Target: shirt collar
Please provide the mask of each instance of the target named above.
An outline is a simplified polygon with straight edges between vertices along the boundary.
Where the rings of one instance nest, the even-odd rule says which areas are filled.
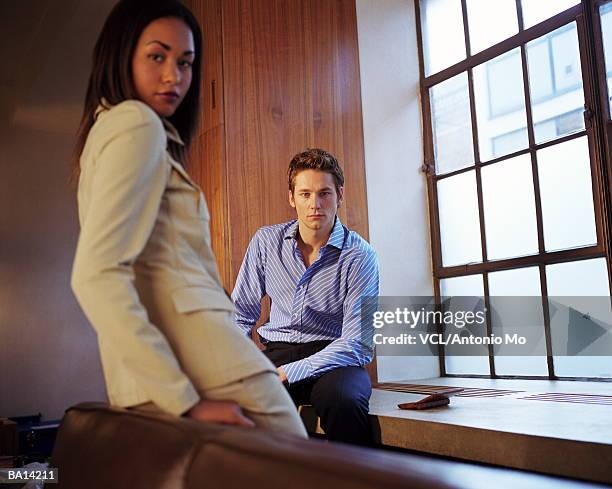
[[[161,119],[169,139],[183,146],[185,145],[175,127],[166,119],[162,117]],[[113,107],[105,98],[102,98],[96,110],[94,115],[94,119],[97,118],[100,113],[104,111],[109,110]]]
[[[338,216],[336,216],[334,226],[327,242],[324,246],[332,246],[336,248],[341,250],[343,246],[344,242],[344,228]],[[284,236],[284,239],[296,239],[298,230],[298,222],[296,219],[287,229]]]
[[[344,242],[344,228],[338,216],[336,216],[335,223],[330,236],[326,245],[332,246],[338,249],[342,249]]]
[[[297,235],[298,227],[298,221],[294,220],[289,226],[286,231],[284,237],[285,240],[290,239],[296,239]]]

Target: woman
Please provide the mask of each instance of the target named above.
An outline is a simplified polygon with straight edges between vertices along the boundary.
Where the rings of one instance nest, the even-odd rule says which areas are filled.
[[[210,243],[209,216],[203,195],[182,167],[186,151],[194,133],[199,106],[201,31],[192,13],[177,0],[122,0],[112,9],[95,46],[93,64],[77,146],[78,199],[81,228],[73,270],[72,287],[83,310],[97,332],[109,398],[114,405],[152,409],[201,420],[248,426],[256,425],[306,436],[293,404],[275,373],[274,367],[233,324],[233,305],[222,289]]]

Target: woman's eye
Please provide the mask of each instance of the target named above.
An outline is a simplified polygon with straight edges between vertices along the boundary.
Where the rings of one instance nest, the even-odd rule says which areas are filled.
[[[150,57],[148,58],[156,62],[163,61],[164,58],[163,55],[159,54],[151,54],[147,56]]]
[[[179,65],[184,68],[191,68],[193,64],[193,62],[186,60],[184,60],[179,62]]]

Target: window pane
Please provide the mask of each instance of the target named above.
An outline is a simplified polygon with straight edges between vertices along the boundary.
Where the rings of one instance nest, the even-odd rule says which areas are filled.
[[[479,274],[442,279],[440,281],[440,294],[447,297],[458,296],[484,297],[484,293],[483,276]]]
[[[525,127],[517,130],[499,135],[500,136],[493,136],[491,140],[492,156],[495,157],[505,155],[524,149],[528,140],[527,130]]]
[[[421,5],[425,67],[426,77],[465,59],[466,54],[461,0],[422,0]]]
[[[482,168],[482,181],[484,212],[488,259],[493,260],[534,254],[538,252],[537,226],[531,160],[530,155],[524,155]]]
[[[609,101],[612,93],[612,3],[608,3],[600,6],[600,13],[601,23],[606,70],[607,74],[608,94]],[[610,104],[610,109],[612,112],[612,104]]]
[[[578,41],[576,23],[571,23],[569,29],[565,28],[560,29],[551,33],[552,54],[554,63],[554,78],[556,86],[556,91],[562,91],[574,89],[582,86],[580,60],[580,54],[578,46]]]
[[[522,0],[523,23],[525,28],[530,27],[567,9],[581,2],[578,0]]]
[[[576,23],[571,23],[527,44],[528,72],[536,143],[540,143],[585,129],[583,116],[584,100]]]
[[[475,100],[479,141],[480,161],[487,161],[524,148],[528,146],[526,111],[520,50],[517,48],[476,67],[473,71]]]
[[[548,372],[546,357],[546,344],[545,339],[543,309],[541,305],[541,293],[539,271],[537,267],[519,269],[496,272],[488,274],[491,307],[498,313],[492,315],[492,333],[498,335],[503,334],[505,324],[513,324],[528,325],[538,330],[528,336],[531,338],[538,337],[537,344],[530,345],[533,349],[529,356],[504,356],[504,350],[503,346],[495,350],[495,370],[498,375],[508,375],[547,376]],[[508,301],[507,297],[520,297],[516,302],[523,300],[528,307],[510,307],[516,303]],[[532,302],[525,297],[536,297],[540,300]],[[497,302],[496,297],[502,298]]]
[[[594,259],[550,265],[546,266],[547,286],[548,296],[610,296],[607,268],[605,258]]]
[[[467,276],[457,277],[440,280],[440,286],[441,296],[446,297],[459,296],[484,297],[484,288],[482,275],[471,275]],[[445,368],[447,373],[452,374],[473,374],[490,375],[488,356],[445,356]]]
[[[507,270],[489,273],[488,277],[489,281],[489,292],[490,296],[536,296],[541,297],[541,286],[538,266],[518,269]]]
[[[604,258],[594,259],[546,266],[547,285],[549,296],[549,305],[551,320],[551,338],[554,356],[555,374],[561,376],[612,377],[612,355],[604,354],[612,351],[612,311],[610,307],[610,294],[606,262]]]
[[[550,51],[549,35],[535,40],[527,44],[527,52],[530,92],[532,103],[537,103],[554,95],[554,91],[552,71],[552,57]]]
[[[463,73],[432,87],[430,91],[435,159],[437,174],[442,174],[472,165],[474,161],[472,137],[472,128],[470,110],[467,73]]]
[[[441,244],[443,267],[482,261],[482,255],[475,174],[473,170],[440,180],[437,184]]]
[[[489,375],[490,375],[490,372],[488,356],[458,356],[456,355],[452,356],[445,356],[445,368],[447,374]]]
[[[466,0],[467,8],[471,54],[474,54],[518,33],[518,24],[515,0]]]
[[[554,119],[549,120],[545,121],[535,124],[534,129],[536,137],[536,141],[540,140],[545,141],[555,139],[557,136],[556,123]]]
[[[586,136],[537,151],[538,169],[542,207],[545,249],[550,251],[596,244],[597,240],[595,223],[589,153]]]

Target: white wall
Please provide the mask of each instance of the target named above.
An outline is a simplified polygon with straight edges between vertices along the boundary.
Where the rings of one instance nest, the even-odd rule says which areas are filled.
[[[379,256],[381,279],[381,295],[394,296],[432,296],[433,292],[429,229],[427,209],[426,180],[420,169],[423,162],[423,152],[419,89],[419,71],[414,0],[356,0],[360,62],[370,239]],[[379,381],[425,378],[439,375],[438,358],[392,357],[377,357]]]

